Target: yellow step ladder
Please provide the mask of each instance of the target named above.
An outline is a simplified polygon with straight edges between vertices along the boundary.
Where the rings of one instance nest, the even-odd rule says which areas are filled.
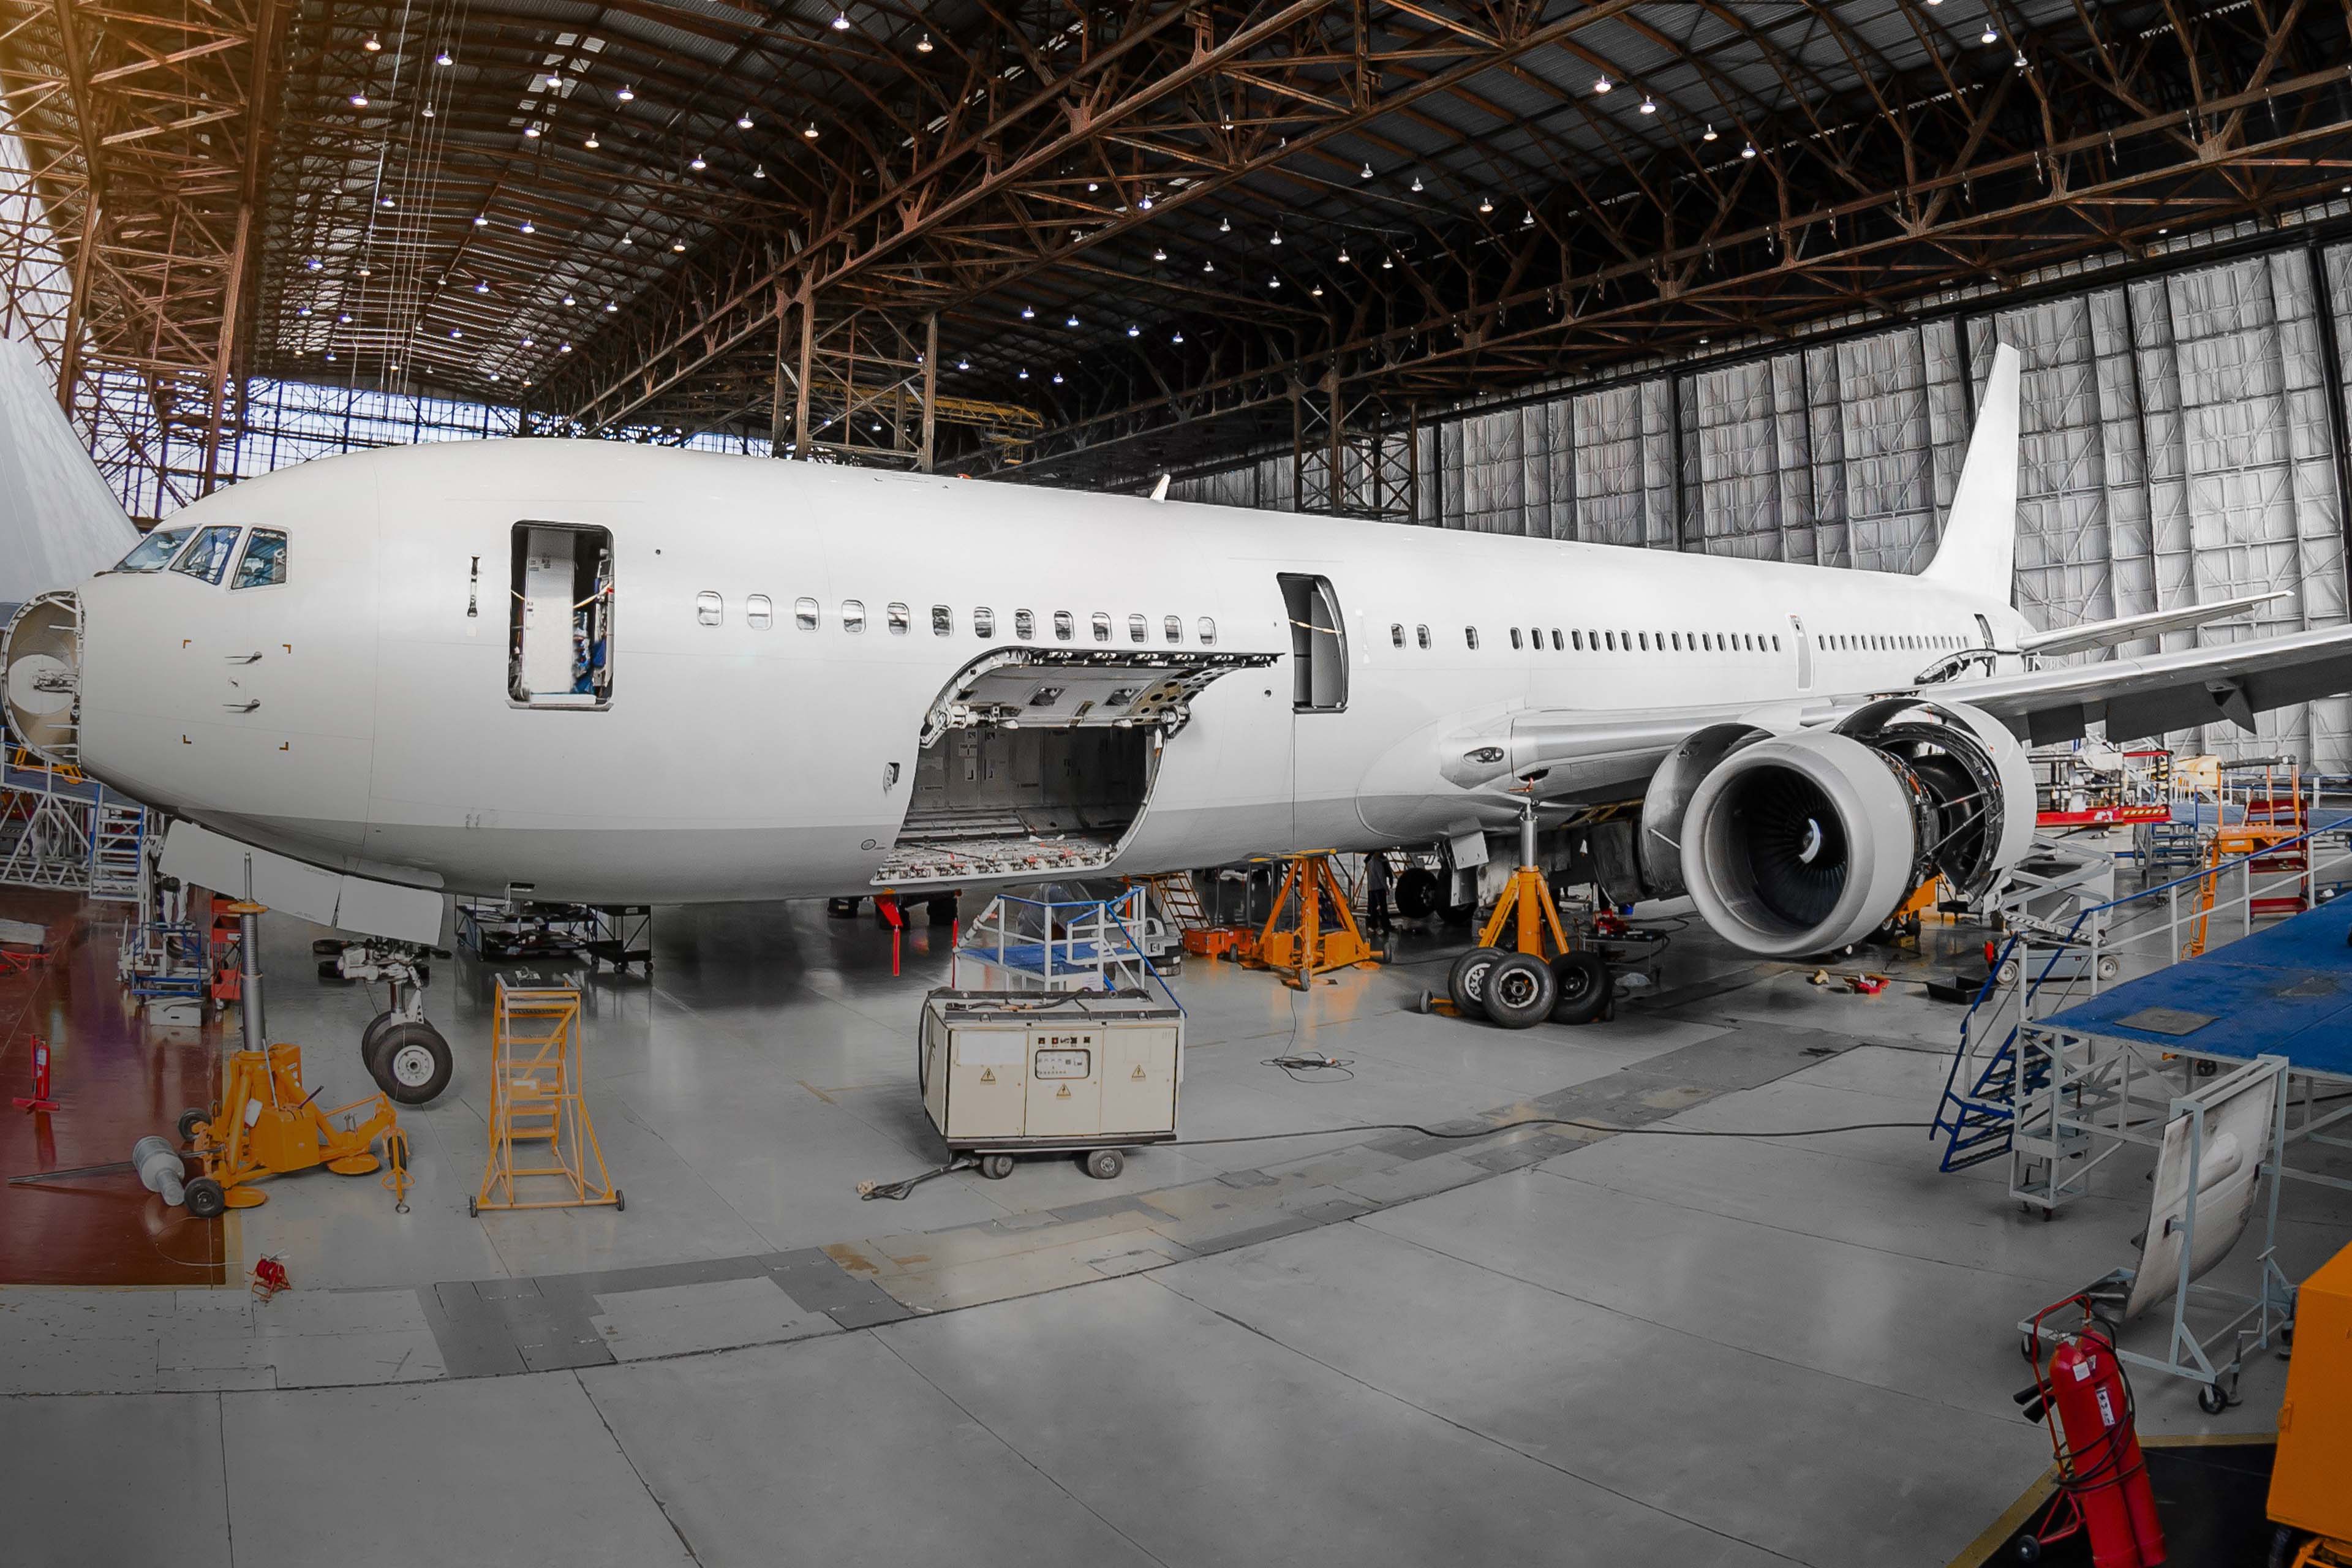
[[[581,1058],[582,994],[572,988],[510,988],[500,979],[494,1001],[489,1150],[479,1193],[468,1201],[468,1212],[579,1206],[625,1207],[625,1194],[611,1183],[583,1093]],[[518,1145],[544,1144],[547,1163],[520,1164]]]

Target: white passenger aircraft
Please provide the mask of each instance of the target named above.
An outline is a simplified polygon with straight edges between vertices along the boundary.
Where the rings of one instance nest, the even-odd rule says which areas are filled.
[[[723,900],[933,889],[1215,865],[1266,851],[1438,845],[1465,866],[1531,802],[1545,826],[1582,826],[1612,894],[1690,897],[1716,931],[1760,955],[1825,952],[1871,931],[1931,872],[1979,895],[2025,851],[2034,819],[2033,784],[2020,742],[2071,739],[2099,721],[2116,741],[2252,713],[2352,688],[2352,628],[2049,668],[2037,659],[2236,616],[2264,595],[2038,634],[2011,608],[2020,365],[2001,347],[1935,560],[1917,577],[1294,516],[598,442],[519,440],[408,447],[320,460],[224,489],[178,512],[112,570],[21,611],[5,648],[7,719],[23,742],[171,815],[180,872],[377,938],[344,960],[350,973],[400,981],[439,929],[441,890],[592,903]],[[397,984],[394,1011],[371,1026],[370,1066],[403,1099],[428,1099],[447,1078],[446,1051]]]

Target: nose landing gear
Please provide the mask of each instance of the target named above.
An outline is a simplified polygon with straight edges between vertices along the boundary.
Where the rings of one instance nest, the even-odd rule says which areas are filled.
[[[423,993],[430,979],[429,958],[451,956],[446,951],[389,941],[373,940],[336,945],[320,964],[323,977],[386,984],[391,1005],[370,1022],[361,1036],[362,1059],[372,1078],[391,1100],[401,1105],[421,1105],[435,1100],[446,1087],[454,1072],[454,1055],[446,1041],[424,1016]]]

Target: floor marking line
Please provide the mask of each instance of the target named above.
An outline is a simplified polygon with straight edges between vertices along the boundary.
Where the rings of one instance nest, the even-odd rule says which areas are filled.
[[[615,1450],[629,1467],[647,1498],[652,1502],[684,1550],[689,1562],[699,1564],[702,1561],[677,1521],[674,1519],[622,1442],[583,1378],[579,1368],[566,1369],[605,1431]]]

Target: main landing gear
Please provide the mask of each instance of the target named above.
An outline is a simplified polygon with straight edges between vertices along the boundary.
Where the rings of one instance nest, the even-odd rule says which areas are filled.
[[[1427,997],[1423,1008],[1475,1017],[1482,1015],[1506,1028],[1527,1028],[1545,1020],[1579,1026],[1598,1019],[1608,1008],[1613,990],[1612,973],[1599,952],[1573,944],[1560,923],[1547,879],[1536,862],[1534,806],[1531,799],[1523,803],[1520,861],[1474,947],[1455,960],[1449,973],[1446,998]],[[1514,946],[1500,946],[1507,931]],[[1548,937],[1552,956],[1545,955]]]
[[[423,993],[430,979],[429,959],[450,957],[446,950],[376,939],[352,942],[322,941],[315,944],[322,979],[386,984],[391,1005],[370,1022],[361,1037],[361,1058],[373,1081],[398,1105],[421,1105],[435,1100],[446,1087],[454,1072],[454,1055],[447,1042],[424,1016]]]

